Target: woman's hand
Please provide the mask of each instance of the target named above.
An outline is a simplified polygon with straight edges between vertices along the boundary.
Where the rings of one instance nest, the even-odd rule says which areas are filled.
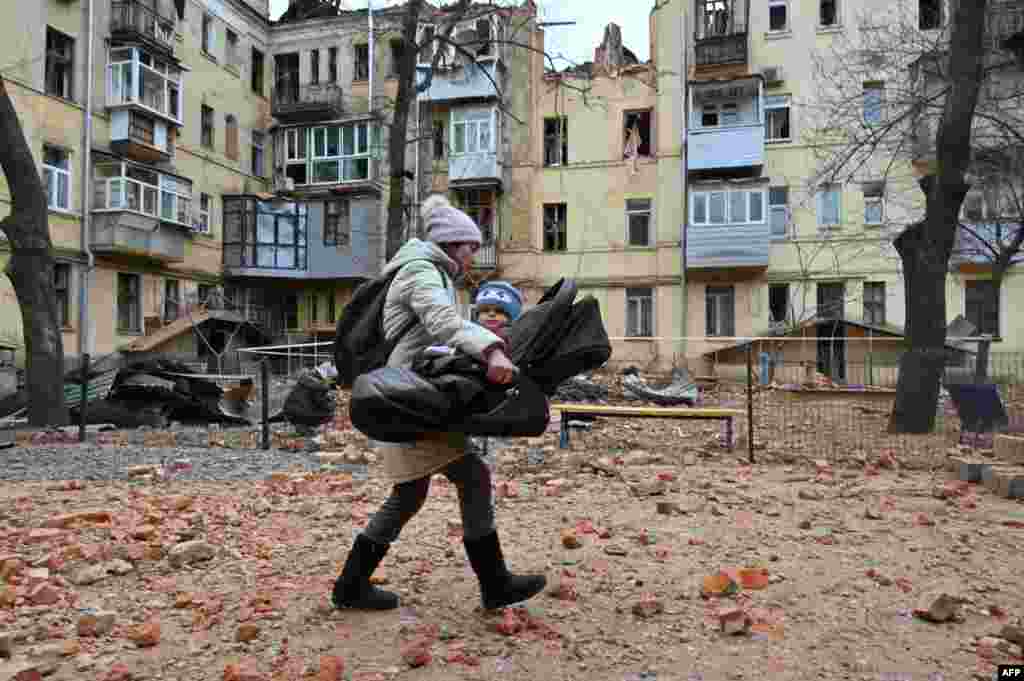
[[[510,383],[518,371],[517,368],[500,348],[496,348],[489,353],[487,360],[487,378],[491,383],[505,384]]]

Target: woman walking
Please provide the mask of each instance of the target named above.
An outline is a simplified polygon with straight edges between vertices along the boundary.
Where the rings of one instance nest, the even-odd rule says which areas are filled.
[[[436,433],[411,443],[388,443],[381,447],[381,458],[385,474],[393,484],[392,492],[355,541],[341,575],[337,578],[331,598],[337,608],[392,609],[398,606],[398,595],[372,586],[368,580],[408,521],[419,511],[428,495],[431,475],[442,472],[457,488],[463,528],[463,542],[470,563],[478,579],[484,609],[498,608],[528,599],[543,590],[547,580],[541,575],[514,576],[506,567],[496,527],[489,466],[474,453],[467,452],[467,436],[462,433]],[[385,266],[382,274],[397,273],[387,294],[383,316],[385,335],[391,338],[412,319],[419,321],[399,341],[389,359],[388,366],[409,368],[418,352],[432,345],[448,345],[487,363],[487,380],[504,385],[512,381],[516,368],[507,357],[505,343],[491,331],[459,316],[453,279],[470,268],[482,241],[481,231],[469,216],[452,206],[444,196],[432,195],[424,202],[421,212],[426,228],[426,240],[410,239]]]

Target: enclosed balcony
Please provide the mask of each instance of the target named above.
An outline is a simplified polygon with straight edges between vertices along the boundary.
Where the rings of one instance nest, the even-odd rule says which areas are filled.
[[[695,64],[698,68],[731,64],[744,64],[748,61],[747,27],[748,9],[746,0],[696,0],[694,47],[695,53]]]
[[[762,82],[758,77],[743,80],[719,81],[708,83],[692,83],[690,89],[690,118],[688,128],[689,139],[687,161],[688,171],[711,176],[752,176],[760,174],[763,165],[766,132],[765,115],[762,98]],[[772,113],[773,121],[785,114],[785,121],[771,129],[779,135],[789,135],[788,104],[782,113]]]
[[[501,69],[497,58],[486,58],[456,66],[450,69],[434,71],[429,88],[418,95],[421,101],[429,100],[436,103],[447,102],[469,99],[498,99],[498,91],[494,84],[501,83]],[[417,85],[424,83],[431,70],[430,66],[418,65],[417,70]]]
[[[769,265],[770,223],[766,218],[765,189],[758,187],[742,188],[695,190],[690,193],[690,211],[686,239],[686,265],[688,270],[753,269],[760,270]]]
[[[492,107],[461,107],[452,110],[450,114],[450,124],[449,174],[448,178],[449,184],[457,187],[461,185],[501,185],[501,166],[496,142],[497,136],[497,120],[496,109]]]
[[[111,0],[111,20],[110,25],[111,39],[117,41],[141,41],[156,50],[163,51],[169,56],[174,52],[174,19],[158,14],[152,0]]]
[[[130,213],[138,216],[139,220],[150,220],[138,224],[149,224],[154,221],[168,224],[189,234],[195,226],[192,208],[192,182],[186,178],[158,171],[147,166],[120,160],[102,158],[95,163],[93,171],[93,214]]]
[[[93,217],[91,248],[97,255],[109,257],[123,257],[142,258],[158,262],[171,263],[184,261],[187,238],[186,232],[165,224],[153,218],[129,211],[105,212]]]
[[[125,109],[113,111],[110,118],[111,126],[111,149],[116,153],[144,163],[156,163],[169,161],[173,155],[176,135],[176,127],[165,120],[136,111]]]
[[[272,115],[284,124],[321,121],[337,119],[345,113],[343,90],[338,84],[313,84],[295,85],[279,82],[272,94]]]
[[[174,60],[162,58],[142,47],[116,47],[109,50],[107,90],[107,108],[113,110],[134,109],[150,116],[154,116],[178,126],[183,124],[182,102],[183,98],[183,84],[182,69]]]
[[[327,189],[341,185],[352,187],[365,187],[371,185],[375,177],[374,151],[380,151],[379,128],[371,122],[363,120],[349,123],[324,125],[300,126],[279,129],[277,133],[277,153],[283,156],[284,174],[294,189]]]

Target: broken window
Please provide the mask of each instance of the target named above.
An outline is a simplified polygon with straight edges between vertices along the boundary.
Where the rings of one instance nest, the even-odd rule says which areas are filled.
[[[544,166],[556,166],[568,164],[568,119],[564,116],[544,118]]]
[[[629,158],[635,156],[651,156],[651,125],[652,111],[648,109],[640,111],[627,111],[624,115],[624,157]]]
[[[400,40],[392,40],[390,43],[390,68],[389,73],[390,77],[398,77],[402,56],[404,52],[404,43]]]
[[[698,39],[702,39],[730,35],[736,22],[736,18],[733,12],[733,3],[728,0],[697,0],[697,23]]]
[[[46,34],[45,73],[45,90],[47,94],[67,99],[72,99],[72,85],[74,40],[53,28],[47,27]]]
[[[54,268],[53,280],[56,299],[57,321],[61,328],[69,328],[71,323],[70,314],[70,281],[71,265],[66,263],[55,263]]]
[[[771,284],[769,287],[769,300],[770,322],[775,324],[787,322],[790,318],[789,311],[789,285],[785,283],[780,284]]]
[[[782,96],[769,96],[764,98],[765,124],[766,128],[765,135],[765,141],[789,141],[791,137],[790,99],[788,95]]]
[[[338,49],[336,46],[328,48],[328,77],[327,79],[329,83],[338,83]]]
[[[839,25],[839,17],[838,4],[839,0],[820,0],[820,13],[819,11],[820,26],[825,27],[833,27]]]
[[[359,44],[354,46],[354,80],[360,81],[364,80],[368,80],[369,74],[369,49],[367,44]]]
[[[965,282],[965,315],[969,321],[977,327],[979,333],[995,336],[999,336],[1000,321],[999,308],[999,290],[991,280],[970,280]]]
[[[567,208],[565,203],[555,203],[553,204],[544,204],[543,209],[544,233],[544,251],[567,251]]]
[[[885,282],[865,282],[863,288],[863,319],[865,323],[870,324],[881,325],[885,323]]]
[[[141,332],[141,279],[140,275],[124,273],[118,273],[117,281],[118,285],[117,293],[118,331],[125,332]]]
[[[706,315],[706,336],[715,336],[732,337],[735,333],[735,290],[733,286],[708,286],[705,293]]]
[[[264,89],[264,57],[263,53],[255,48],[252,48],[251,57],[252,64],[251,67],[251,88],[254,93],[262,96]]]
[[[478,56],[486,56],[491,55],[494,51],[492,45],[493,36],[492,33],[492,25],[489,19],[485,18],[483,19],[478,19],[476,23],[476,37],[480,44],[476,52]]]
[[[769,31],[778,32],[786,31],[789,29],[788,20],[788,0],[769,0]]]
[[[919,0],[919,26],[920,30],[929,30],[941,28],[943,21],[942,0]]]
[[[864,223],[867,225],[879,225],[883,223],[884,219],[884,201],[885,183],[880,181],[863,183],[862,188],[864,203]]]
[[[180,282],[176,279],[166,279],[165,281],[163,322],[171,322],[177,319],[179,315],[180,289]]]
[[[230,114],[225,117],[225,156],[233,160],[238,160],[239,156],[239,140],[237,118]]]
[[[823,282],[817,284],[817,317],[824,319],[838,319],[844,317],[845,285],[843,282]]]
[[[435,160],[441,160],[445,157],[446,149],[445,144],[444,125],[444,121],[434,121],[433,130],[433,156]]]
[[[718,106],[713,104],[707,104],[702,107],[701,122],[701,127],[716,127],[719,123],[719,119]]]
[[[319,84],[320,66],[320,49],[314,49],[310,51],[310,84]]]
[[[654,333],[653,326],[654,308],[653,291],[651,287],[627,287],[626,292],[626,337],[652,337]]]
[[[326,202],[326,208],[324,230],[324,246],[349,246],[351,234],[351,214],[349,201],[345,200]]]

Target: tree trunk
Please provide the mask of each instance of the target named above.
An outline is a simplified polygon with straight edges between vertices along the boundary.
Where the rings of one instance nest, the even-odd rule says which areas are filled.
[[[889,433],[929,433],[934,426],[941,379],[946,361],[945,341],[946,297],[945,293],[946,271],[941,263],[948,260],[948,255],[943,258],[940,245],[924,239],[925,223],[919,223],[910,227],[894,242],[902,260],[907,308],[906,338],[909,348],[900,358],[896,400],[890,419]]]
[[[398,71],[398,87],[393,107],[388,144],[389,185],[386,237],[386,259],[390,260],[405,241],[406,230],[405,215],[405,171],[409,113],[417,93],[415,80],[418,55],[416,39],[420,13],[423,6],[423,0],[409,0],[403,20],[402,37],[405,47],[402,53]]]
[[[936,134],[935,174],[924,177],[920,183],[926,199],[925,219],[909,227],[893,241],[902,261],[907,309],[906,339],[910,349],[901,356],[896,399],[889,423],[890,433],[927,433],[933,430],[941,379],[945,363],[946,315],[945,281],[959,219],[960,208],[969,187],[965,184],[965,174],[971,161],[971,131],[979,93],[984,57],[983,39],[987,0],[977,0],[971,3],[958,3],[953,14],[948,60],[949,88]]]
[[[65,425],[68,421],[68,410],[64,401],[63,386],[64,371],[62,338],[57,316],[56,296],[53,284],[54,265],[49,234],[47,200],[36,164],[3,80],[0,76],[0,164],[7,180],[12,199],[11,212],[0,224],[11,245],[12,255],[5,268],[14,288],[22,315],[26,364],[26,387],[29,399],[28,420],[32,426]]]

